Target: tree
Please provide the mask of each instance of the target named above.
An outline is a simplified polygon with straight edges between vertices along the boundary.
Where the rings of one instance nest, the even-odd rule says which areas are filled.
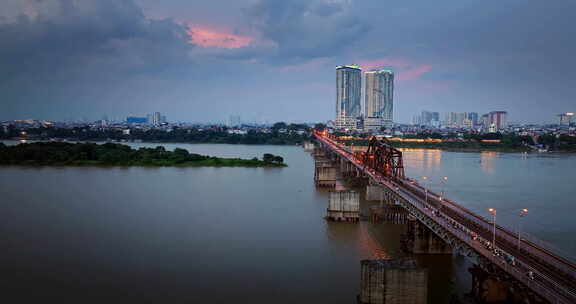
[[[281,129],[285,129],[287,128],[287,124],[283,122],[278,122],[276,123],[272,126],[272,130],[276,131]]]
[[[268,162],[269,163],[274,162],[275,158],[276,157],[272,154],[267,153],[263,155],[263,160],[264,162]]]
[[[316,123],[314,127],[314,129],[319,130],[317,131],[321,131],[325,129],[326,129],[326,125],[322,123]]]
[[[280,164],[284,162],[284,161],[283,157],[279,156],[275,156],[274,158],[274,162],[278,163]]]

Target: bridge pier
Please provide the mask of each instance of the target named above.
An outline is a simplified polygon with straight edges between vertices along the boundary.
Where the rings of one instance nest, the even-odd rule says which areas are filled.
[[[494,272],[489,272],[477,265],[472,266],[469,270],[472,276],[472,289],[470,294],[477,302],[482,304],[503,303],[517,303],[546,304],[550,303],[537,295],[526,287],[510,279],[505,273],[496,271]]]
[[[335,221],[345,221],[358,222],[359,220],[360,202],[359,193],[349,190],[344,190],[342,191],[331,191],[329,198],[329,205],[327,209],[327,219]]]
[[[411,253],[418,254],[452,254],[452,248],[443,240],[413,217],[408,217],[408,231],[403,241],[406,250]]]
[[[337,178],[337,169],[332,161],[324,156],[315,156],[315,168],[314,179],[316,187],[335,187]],[[316,153],[315,151],[315,155],[319,155]]]
[[[305,143],[304,141],[303,148],[304,146],[304,151],[309,152],[313,152],[315,150],[315,146],[313,142],[310,142],[306,141]]]
[[[376,223],[387,222],[397,224],[405,224],[408,222],[408,218],[409,214],[404,208],[400,206],[388,205],[382,205],[384,206],[374,207],[370,208],[369,213],[369,218],[372,223]]]
[[[385,197],[385,192],[383,188],[375,185],[370,184],[366,186],[366,200],[371,201],[383,201]]]
[[[426,269],[419,268],[414,260],[363,260],[361,263],[361,290],[358,299],[358,303],[365,304],[377,303],[396,304],[427,304],[427,291],[428,273]]]

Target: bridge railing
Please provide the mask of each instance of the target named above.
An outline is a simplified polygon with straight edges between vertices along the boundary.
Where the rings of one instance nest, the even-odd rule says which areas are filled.
[[[453,219],[448,215],[435,209],[433,205],[425,205],[419,199],[409,192],[400,192],[401,196],[414,207],[431,219],[460,240],[464,242],[480,254],[527,286],[531,288],[539,294],[554,303],[573,303],[576,299],[576,294],[572,291],[558,284],[551,278],[526,264],[519,262],[514,265],[509,265],[503,256],[513,256],[500,248],[494,248],[500,253],[497,255],[483,244],[489,244],[490,242],[480,237],[473,239],[471,234],[475,233]],[[534,275],[533,279],[528,276],[528,271],[532,271]]]
[[[522,249],[540,258],[549,263],[558,269],[565,272],[571,276],[576,277],[576,269],[567,259],[575,259],[572,255],[567,253],[555,246],[528,233],[524,232],[521,235],[521,245]],[[493,227],[493,223],[490,219],[480,216],[452,201],[443,197],[441,202],[448,203],[443,206],[448,207],[462,215],[466,218],[487,230],[492,231]],[[503,224],[496,224],[498,238],[504,239],[512,245],[517,244],[517,229]],[[428,190],[428,195],[431,199],[440,198],[438,194]],[[417,187],[423,191],[427,190],[417,183],[411,184]]]

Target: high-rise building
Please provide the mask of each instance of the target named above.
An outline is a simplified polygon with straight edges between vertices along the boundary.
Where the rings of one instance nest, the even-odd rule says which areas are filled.
[[[481,116],[481,120],[480,123],[482,127],[482,129],[487,130],[489,130],[488,129],[490,125],[490,119],[489,114],[484,114]]]
[[[473,127],[474,126],[478,125],[478,113],[474,112],[469,112],[468,115],[468,120],[470,120]]]
[[[421,114],[416,116],[414,120],[414,124],[418,125],[429,126],[438,127],[440,122],[440,116],[438,112],[422,111]]]
[[[390,70],[379,70],[377,71],[370,71],[365,73],[366,76],[365,81],[365,121],[380,121],[380,125],[388,128],[392,127],[393,121],[393,102],[394,80],[394,73]]]
[[[336,119],[334,123],[334,126],[339,129],[357,129],[357,118],[361,116],[361,68],[357,65],[336,66]]]
[[[154,126],[158,126],[162,123],[161,122],[162,117],[160,112],[154,112],[152,116],[152,123]]]
[[[489,127],[489,131],[493,132],[497,132],[507,127],[507,112],[503,111],[494,111],[489,113],[488,112]]]

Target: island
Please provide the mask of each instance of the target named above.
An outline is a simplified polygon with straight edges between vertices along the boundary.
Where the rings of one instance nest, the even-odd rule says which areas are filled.
[[[0,165],[47,166],[114,166],[179,167],[286,167],[283,157],[267,153],[263,155],[262,159],[254,158],[250,159],[213,157],[191,153],[185,149],[177,148],[173,151],[168,151],[163,147],[134,149],[130,146],[113,143],[100,144],[90,143],[44,142],[37,142],[8,146],[0,143]]]

